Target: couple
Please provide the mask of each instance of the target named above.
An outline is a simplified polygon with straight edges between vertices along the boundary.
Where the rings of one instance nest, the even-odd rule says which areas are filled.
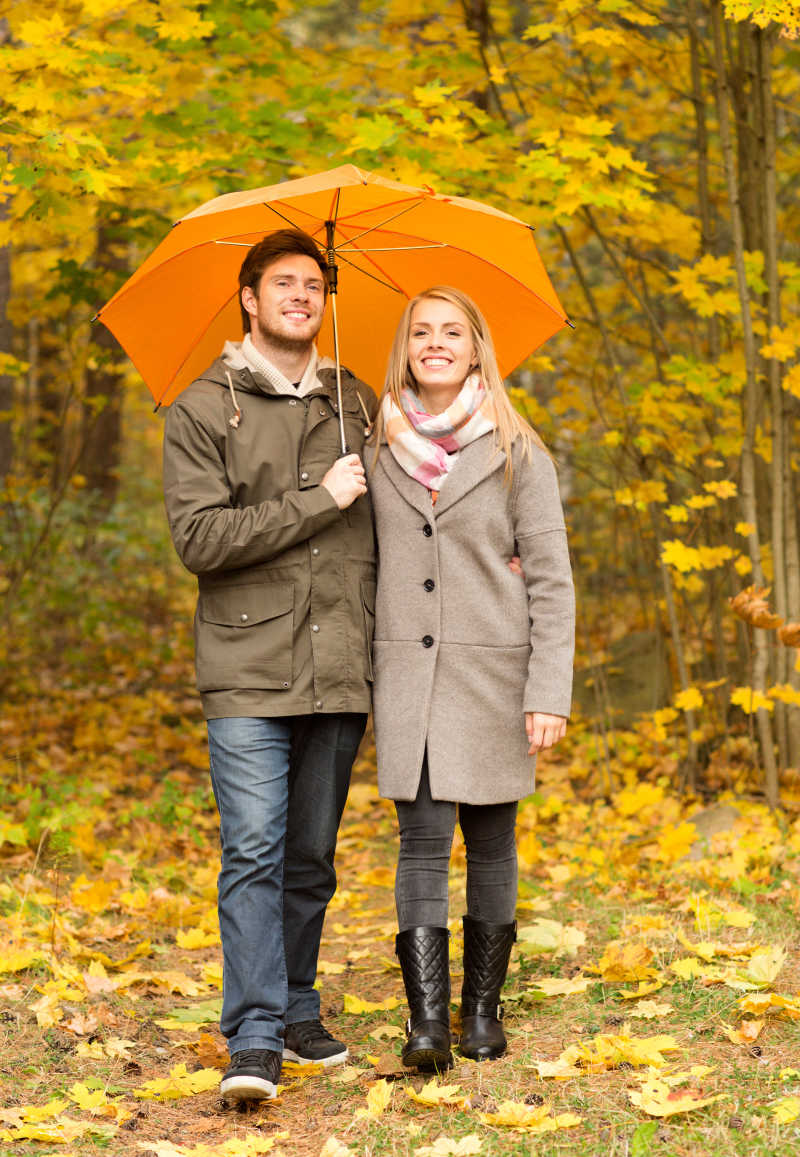
[[[316,967],[325,909],[335,889],[334,851],[352,764],[366,724],[373,689],[380,794],[396,801],[401,841],[395,888],[399,925],[396,943],[410,1010],[404,1064],[439,1069],[450,1065],[448,863],[456,818],[468,849],[460,1053],[480,1061],[506,1050],[498,1001],[515,935],[517,868],[514,833],[517,802],[532,789],[536,752],[563,737],[570,703],[574,613],[569,561],[554,466],[537,435],[513,410],[505,393],[486,325],[470,298],[453,288],[436,287],[411,300],[397,329],[381,404],[364,384],[342,370],[343,416],[350,454],[339,458],[335,366],[315,352],[328,290],[326,263],[312,237],[288,228],[272,234],[249,250],[238,277],[244,341],[226,344],[219,359],[173,403],[166,416],[163,485],[175,549],[200,584],[195,627],[197,677],[208,728],[212,785],[220,815],[219,915],[224,959],[222,1028],[232,1056],[220,1090],[231,1101],[274,1097],[283,1059],[332,1065],[347,1059],[347,1048],[321,1025]],[[376,600],[375,531],[380,557]]]

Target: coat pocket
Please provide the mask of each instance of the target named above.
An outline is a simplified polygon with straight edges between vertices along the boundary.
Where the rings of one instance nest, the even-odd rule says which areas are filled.
[[[376,581],[361,580],[361,597],[365,630],[366,677],[369,682],[373,682],[372,645],[374,633],[375,619]]]
[[[292,681],[294,587],[292,583],[263,583],[239,585],[200,593],[195,624],[197,678],[199,691],[225,690],[242,688],[261,689],[288,689]]]

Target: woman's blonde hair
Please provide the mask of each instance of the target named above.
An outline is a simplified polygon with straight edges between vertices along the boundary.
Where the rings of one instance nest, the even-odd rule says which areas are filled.
[[[530,460],[532,444],[549,454],[539,435],[514,408],[507,394],[497,363],[496,355],[488,324],[476,304],[468,295],[454,287],[438,285],[419,293],[408,302],[397,327],[388,361],[386,377],[380,402],[388,393],[410,426],[403,407],[401,395],[404,389],[419,390],[409,364],[408,350],[412,313],[417,304],[428,299],[438,299],[456,306],[464,313],[468,321],[477,360],[476,370],[493,403],[496,417],[495,450],[506,455],[505,482],[510,485],[512,474],[511,448],[516,439],[520,440],[524,457]],[[377,454],[383,435],[383,413],[380,406],[374,434]]]

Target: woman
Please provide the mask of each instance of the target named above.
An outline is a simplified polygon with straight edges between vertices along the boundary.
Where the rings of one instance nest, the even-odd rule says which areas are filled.
[[[449,1019],[448,864],[457,813],[466,844],[467,877],[460,1052],[476,1061],[500,1056],[506,1049],[499,1000],[515,935],[517,876],[515,833],[517,802],[534,788],[535,753],[563,737],[570,706],[574,623],[574,602],[564,524],[554,466],[539,437],[513,409],[504,390],[487,325],[472,300],[456,289],[439,285],[410,300],[395,336],[375,434],[377,449],[369,481],[380,549],[374,649],[374,716],[381,795],[395,800],[400,830],[400,850],[395,889],[399,928],[396,944],[411,1014],[402,1060],[408,1065],[442,1068],[452,1063]],[[522,569],[509,561],[518,554]]]

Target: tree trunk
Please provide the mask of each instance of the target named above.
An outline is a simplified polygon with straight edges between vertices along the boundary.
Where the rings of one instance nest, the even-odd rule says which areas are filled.
[[[96,507],[102,511],[109,509],[118,494],[122,436],[123,376],[121,366],[123,355],[115,338],[105,326],[97,326],[91,335],[96,352],[86,378],[83,413],[83,448],[81,471],[94,498]],[[117,241],[116,222],[101,224],[98,229],[96,263],[99,270],[116,278],[126,270],[124,252]]]
[[[746,372],[744,403],[744,434],[741,457],[741,489],[743,517],[753,528],[747,538],[754,582],[759,586],[764,583],[759,534],[756,482],[755,442],[758,399],[757,366],[758,360],[744,259],[745,248],[741,208],[729,114],[729,88],[723,44],[723,19],[720,0],[712,0],[711,8],[713,31],[715,78],[720,142],[728,191],[734,258],[743,331]],[[759,709],[757,716],[766,799],[772,808],[778,805],[778,777],[773,744],[771,720],[767,710]],[[753,688],[763,694],[766,688],[769,655],[767,635],[764,631],[756,630],[754,639]]]

